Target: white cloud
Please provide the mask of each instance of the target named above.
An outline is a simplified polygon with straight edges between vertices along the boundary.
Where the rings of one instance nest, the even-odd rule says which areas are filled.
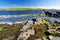
[[[51,6],[47,7],[42,7],[40,8],[52,9],[60,9],[60,6]]]
[[[30,7],[26,6],[22,6],[14,4],[11,5],[14,7],[20,7],[31,8],[39,8],[50,9],[60,9],[60,6],[28,6]]]
[[[45,6],[42,6],[38,7],[29,7],[32,8],[39,8],[50,9],[60,9],[60,6],[51,6],[43,7]]]
[[[22,7],[19,5],[13,4],[10,6],[17,7]]]
[[[12,6],[18,6],[14,4],[13,4]]]

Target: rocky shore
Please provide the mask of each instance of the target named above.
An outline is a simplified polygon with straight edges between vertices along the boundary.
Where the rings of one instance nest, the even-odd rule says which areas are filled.
[[[51,19],[45,18],[35,18],[37,19],[32,19],[32,21],[29,20],[29,21],[20,22],[14,23],[11,25],[7,23],[3,24],[0,24],[0,40],[54,40],[54,37],[58,36],[59,38],[60,36],[60,22],[54,21],[49,20]]]

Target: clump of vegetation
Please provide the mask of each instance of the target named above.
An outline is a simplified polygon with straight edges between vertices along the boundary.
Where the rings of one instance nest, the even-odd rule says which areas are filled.
[[[3,31],[4,29],[4,27],[0,26],[0,31]]]
[[[38,25],[36,25],[35,27],[34,25],[35,35],[37,38],[45,37],[46,36],[45,33],[47,29],[46,30],[46,26]]]
[[[12,37],[16,38],[19,34],[20,32],[19,33],[20,29],[20,26],[17,25],[13,26],[7,24],[3,25],[5,24],[0,24],[1,25],[6,26],[5,29],[7,30],[0,31],[0,40],[5,39]]]

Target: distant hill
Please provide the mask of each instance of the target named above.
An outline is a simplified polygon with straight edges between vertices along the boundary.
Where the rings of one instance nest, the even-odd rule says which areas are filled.
[[[0,10],[42,10],[42,8],[0,8]]]

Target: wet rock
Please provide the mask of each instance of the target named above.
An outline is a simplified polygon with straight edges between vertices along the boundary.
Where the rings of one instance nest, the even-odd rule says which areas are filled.
[[[51,17],[60,18],[60,12],[52,12],[44,11],[46,12],[42,12],[39,16],[46,16]]]

